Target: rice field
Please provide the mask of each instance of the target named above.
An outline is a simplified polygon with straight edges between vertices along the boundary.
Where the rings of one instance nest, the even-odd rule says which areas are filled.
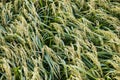
[[[120,0],[0,0],[0,80],[120,80]]]

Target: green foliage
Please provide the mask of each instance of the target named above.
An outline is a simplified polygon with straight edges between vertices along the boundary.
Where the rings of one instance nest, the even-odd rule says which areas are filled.
[[[120,0],[1,0],[0,3],[0,80],[120,80]]]

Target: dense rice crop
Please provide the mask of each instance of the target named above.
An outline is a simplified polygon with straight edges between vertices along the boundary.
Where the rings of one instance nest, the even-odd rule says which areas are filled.
[[[0,80],[120,80],[120,0],[0,0]]]

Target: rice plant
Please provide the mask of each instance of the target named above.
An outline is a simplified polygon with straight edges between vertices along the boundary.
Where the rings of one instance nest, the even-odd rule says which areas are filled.
[[[120,80],[120,0],[0,0],[0,80]]]

